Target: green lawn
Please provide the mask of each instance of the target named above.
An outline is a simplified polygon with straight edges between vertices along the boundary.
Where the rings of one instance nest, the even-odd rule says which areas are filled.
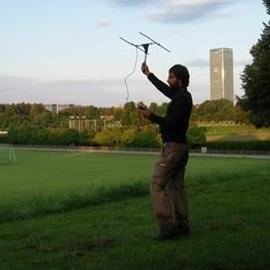
[[[129,183],[141,181],[147,181],[150,176],[154,157],[108,154],[94,154],[74,152],[60,152],[24,151],[16,150],[17,163],[13,164],[0,164],[0,205],[13,204],[21,204],[30,200],[34,197],[60,196],[70,193],[84,192],[87,188],[107,186],[116,186],[122,183]]]
[[[59,152],[27,151],[17,150],[16,153],[17,162],[14,164],[0,163],[0,210],[2,205],[22,205],[35,198],[53,197],[60,198],[70,193],[80,193],[92,188],[115,186],[122,184],[130,184],[138,182],[148,183],[152,173],[154,163],[157,157],[144,155],[112,154],[85,153],[75,152]],[[190,159],[187,170],[187,181],[203,177],[211,176],[211,178],[219,177],[230,174],[231,175],[260,173],[269,172],[268,168],[270,164],[270,160],[234,159],[212,158],[193,158]]]
[[[270,269],[270,187],[269,183],[270,175],[269,160],[206,158],[196,158],[192,157],[187,170],[187,185],[192,233],[191,237],[162,243],[155,243],[150,239],[157,231],[148,195],[132,198],[112,197],[110,203],[102,203],[102,197],[99,205],[94,205],[71,211],[67,208],[63,211],[48,215],[40,215],[34,218],[28,217],[11,222],[1,220],[0,225],[0,269],[6,270],[21,269],[156,269],[208,269],[244,269]],[[117,190],[124,182],[132,187],[133,183],[142,182],[145,186],[145,194],[156,156],[135,155],[37,152],[29,151],[17,151],[17,164],[0,164],[0,210],[8,206],[27,211],[27,206],[34,198],[46,203],[42,198],[53,197],[61,201],[66,194],[77,194],[72,202],[76,202],[93,185],[100,188],[108,185],[108,190],[114,187],[116,192],[121,195],[126,189]]]
[[[0,266],[1,270],[26,269],[125,269],[192,269],[196,270],[205,269],[265,270],[270,268],[269,252],[270,248],[270,216],[269,185],[264,178],[255,180],[247,177],[239,179],[238,187],[234,185],[235,181],[231,179],[217,185],[208,184],[198,192],[194,190],[190,195],[190,214],[192,230],[192,236],[188,238],[170,241],[165,243],[155,243],[150,238],[157,232],[149,198],[130,199],[94,207],[56,215],[51,215],[28,220],[1,224],[0,243]]]
[[[270,140],[270,130],[269,128],[265,128],[257,129],[253,126],[245,125],[241,125],[243,126],[208,126],[207,129],[206,135],[207,141],[251,141]]]

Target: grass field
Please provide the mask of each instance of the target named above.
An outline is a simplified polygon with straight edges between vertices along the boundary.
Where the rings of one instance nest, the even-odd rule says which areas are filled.
[[[190,217],[193,234],[190,238],[175,240],[164,243],[156,243],[151,240],[156,231],[156,226],[147,192],[148,183],[156,157],[139,155],[114,154],[62,153],[23,151],[16,151],[17,160],[15,164],[0,163],[0,269],[195,269],[270,269],[270,263],[270,196],[270,160],[210,158],[191,158],[187,170],[187,190],[189,195]]]
[[[206,137],[207,141],[251,141],[270,140],[270,130],[269,128],[265,128],[257,129],[253,126],[247,125],[243,125],[241,126],[208,126],[207,128]]]
[[[78,152],[57,152],[27,151],[17,150],[16,153],[17,162],[14,164],[2,163],[0,173],[0,206],[14,205],[17,207],[21,207],[35,199],[50,198],[55,198],[60,200],[68,195],[78,194],[104,187],[110,188],[125,184],[130,185],[137,183],[148,183],[151,175],[156,157],[144,155],[110,154],[93,154]],[[198,181],[198,178],[209,178],[213,179],[229,175],[237,177],[238,175],[245,174],[251,175],[266,171],[270,162],[270,160],[259,161],[250,159],[238,159],[192,158],[188,164],[187,173],[187,177],[191,181]]]

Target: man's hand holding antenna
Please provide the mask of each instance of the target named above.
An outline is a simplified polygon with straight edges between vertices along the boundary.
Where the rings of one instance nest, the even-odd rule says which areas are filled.
[[[152,112],[147,106],[143,105],[139,105],[137,108],[137,111],[140,116],[144,118],[148,119],[152,113]]]
[[[148,76],[150,73],[150,71],[148,66],[144,61],[141,66],[141,71],[142,71],[144,75]]]
[[[152,111],[146,106],[142,104],[140,104],[137,109],[138,114],[142,117],[148,119],[149,117],[152,113]],[[141,66],[141,70],[144,75],[148,76],[150,73],[150,71],[148,65],[147,66],[146,62],[143,62]]]

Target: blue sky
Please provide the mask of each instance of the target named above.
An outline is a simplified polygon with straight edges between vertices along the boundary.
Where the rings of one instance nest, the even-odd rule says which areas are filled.
[[[100,106],[121,105],[125,102],[126,91],[123,79],[132,69],[135,58],[135,49],[122,42],[118,36],[122,36],[135,43],[142,43],[147,40],[137,33],[141,30],[173,51],[168,53],[155,46],[151,46],[148,61],[151,70],[161,79],[166,80],[169,67],[177,63],[187,65],[191,74],[191,84],[189,89],[196,104],[210,98],[209,53],[210,48],[225,47],[233,48],[235,67],[234,71],[235,83],[235,94],[239,95],[243,94],[240,85],[240,74],[245,64],[251,61],[249,50],[259,37],[263,27],[262,22],[269,20],[261,0],[150,0],[146,1],[112,0],[8,0],[0,0],[0,103],[26,102],[91,104]],[[140,53],[136,73],[129,80],[130,100],[149,102],[154,101],[159,103],[168,100],[155,90],[140,72],[140,64],[144,57]]]

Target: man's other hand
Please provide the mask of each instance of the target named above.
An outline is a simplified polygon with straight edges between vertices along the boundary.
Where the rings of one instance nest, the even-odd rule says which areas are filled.
[[[145,106],[139,106],[137,110],[138,114],[142,117],[148,119],[149,117],[152,113],[152,111]]]
[[[143,62],[141,66],[141,69],[142,73],[146,75],[147,77],[150,73],[149,68],[145,62]]]

